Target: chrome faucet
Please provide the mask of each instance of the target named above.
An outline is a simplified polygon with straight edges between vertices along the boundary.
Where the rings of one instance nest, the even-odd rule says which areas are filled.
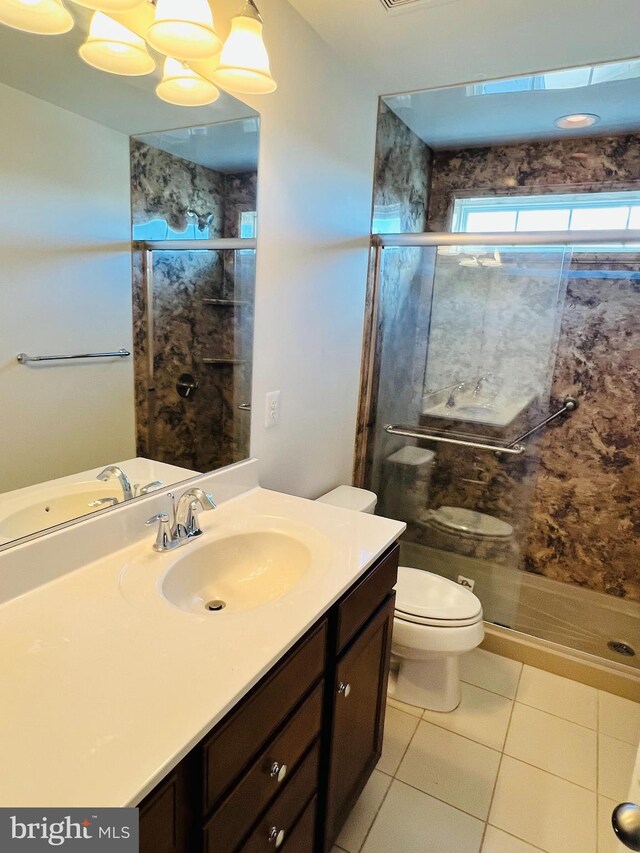
[[[462,382],[454,387],[451,391],[448,398],[446,402],[446,408],[452,408],[456,406],[455,393],[463,390],[466,383]]]
[[[176,507],[173,494],[169,495],[172,501],[172,519],[167,512],[161,512],[151,517],[145,524],[150,525],[159,522],[156,540],[152,548],[159,552],[171,551],[191,541],[202,534],[199,522],[198,514],[200,510],[207,511],[215,509],[216,505],[211,495],[198,488],[193,488],[185,492],[179,499]]]
[[[122,469],[116,466],[107,466],[101,473],[97,475],[97,479],[103,482],[108,482],[112,477],[118,480],[122,489],[124,501],[132,499],[134,495],[130,480],[129,479]]]
[[[489,380],[491,375],[486,375],[484,376],[480,376],[477,381],[474,388],[473,395],[475,398],[479,395],[482,389],[483,384]]]

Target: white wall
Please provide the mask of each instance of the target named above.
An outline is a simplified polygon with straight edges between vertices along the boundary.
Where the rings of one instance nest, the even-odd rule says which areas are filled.
[[[129,153],[127,136],[0,84],[0,115],[4,116],[0,133],[0,435],[3,441],[0,468],[0,492],[98,466],[104,461],[135,456],[132,361],[71,363],[63,366],[23,367],[16,362],[16,353],[45,354],[132,348],[131,302]]]
[[[245,100],[262,113],[258,203],[258,241],[252,432],[252,454],[260,459],[263,486],[312,498],[338,484],[351,482],[355,433],[370,222],[377,107],[376,94],[360,84],[295,11],[284,0],[264,0],[260,4],[273,71],[280,88],[271,96]],[[281,390],[281,424],[265,430],[265,394],[271,390]]]

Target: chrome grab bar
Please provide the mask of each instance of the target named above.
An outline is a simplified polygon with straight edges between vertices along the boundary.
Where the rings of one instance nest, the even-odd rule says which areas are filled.
[[[108,358],[127,358],[132,354],[129,350],[123,348],[117,351],[89,353],[66,355],[32,356],[25,353],[19,353],[16,360],[21,364],[26,364],[34,362],[63,361],[81,359]]]
[[[476,449],[485,450],[497,453],[504,453],[512,455],[522,455],[525,451],[525,447],[520,445],[515,445],[508,447],[488,444],[461,439],[451,438],[426,432],[422,432],[407,427],[396,425],[387,425],[384,430],[389,434],[418,439],[433,441],[439,443],[464,446]]]
[[[526,432],[519,436],[511,443],[506,447],[513,447],[519,444],[527,438],[534,434],[565,413],[570,413],[576,410],[579,405],[579,401],[573,397],[569,396],[564,399],[562,408]]]
[[[576,398],[568,396],[564,399],[562,408],[539,423],[506,445],[482,443],[460,437],[454,438],[400,425],[387,425],[384,430],[389,434],[466,447],[493,452],[498,455],[504,454],[513,455],[522,455],[527,448],[521,442],[537,432],[562,415],[575,411],[579,407],[579,402]]]

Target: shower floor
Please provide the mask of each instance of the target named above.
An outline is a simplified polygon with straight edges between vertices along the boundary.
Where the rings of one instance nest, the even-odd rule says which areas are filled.
[[[476,582],[474,590],[482,602],[485,619],[490,622],[640,671],[640,604],[579,587],[562,583],[515,569],[410,542],[402,541],[401,546],[401,563],[435,573],[457,581],[459,574]],[[623,655],[607,647],[610,642],[621,643],[635,650],[635,656]]]

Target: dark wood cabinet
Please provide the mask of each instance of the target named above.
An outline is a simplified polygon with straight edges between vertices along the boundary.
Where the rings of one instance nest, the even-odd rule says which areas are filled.
[[[324,853],[329,850],[381,754],[399,547],[395,545],[387,551],[215,728],[140,805],[141,853],[267,853],[278,849],[290,853]]]
[[[333,701],[333,721],[329,761],[326,830],[326,847],[331,847],[381,755],[394,607],[394,596],[390,596],[377,612],[373,619],[341,657],[337,665]]]

